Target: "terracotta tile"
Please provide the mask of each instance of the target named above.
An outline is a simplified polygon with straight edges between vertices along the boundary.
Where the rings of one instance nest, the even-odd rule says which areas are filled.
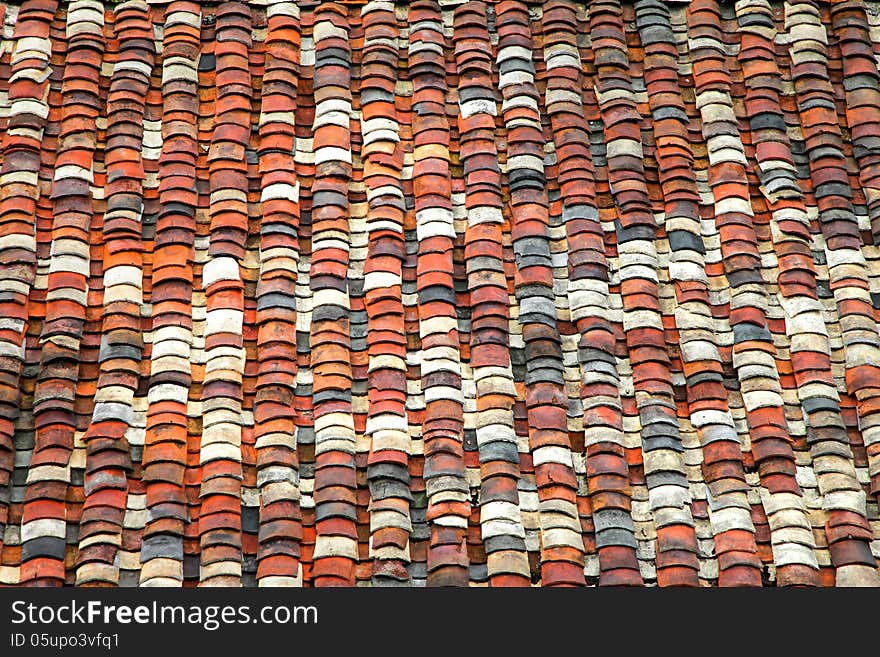
[[[164,4],[30,1],[2,7],[8,45],[0,55],[0,211],[4,322],[0,327],[0,483],[11,492],[0,508],[7,538],[0,553],[2,584],[311,586],[858,585],[877,583],[872,543],[880,483],[877,386],[878,92],[876,19],[859,2],[617,2],[454,2],[224,3],[211,8],[186,0]]]

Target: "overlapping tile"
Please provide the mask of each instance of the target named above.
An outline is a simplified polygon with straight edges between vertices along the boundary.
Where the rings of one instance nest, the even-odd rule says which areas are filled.
[[[0,585],[289,586],[875,585],[880,465],[877,431],[880,268],[877,157],[879,28],[875,3],[759,0],[674,2],[609,0],[352,2],[30,1],[0,6],[0,263],[1,268]]]
[[[742,31],[739,57],[747,84],[745,101],[759,178],[768,203],[774,229],[774,245],[779,267],[778,283],[783,307],[793,315],[787,322],[791,339],[790,354],[800,399],[806,404],[835,398],[827,341],[823,328],[809,243],[809,225],[780,102],[781,79],[775,61],[772,42],[773,20],[770,5],[764,1],[738,4],[737,15]],[[808,532],[810,527],[795,470],[795,460],[783,413],[776,411],[777,420],[768,417],[760,439],[756,426],[753,430],[752,448],[768,501],[777,500],[764,505],[769,515],[771,531],[777,527],[777,535],[787,529],[789,540],[774,541],[774,559],[779,583],[815,583],[815,579],[804,567],[816,568],[815,544]],[[774,517],[789,518],[789,525]]]
[[[598,101],[604,124],[608,175],[618,217],[617,244],[620,267],[620,284],[624,310],[624,328],[632,371],[642,439],[644,470],[657,533],[658,550],[656,560],[658,584],[696,585],[698,568],[696,539],[688,486],[681,454],[683,450],[674,400],[669,358],[666,348],[658,294],[656,228],[645,179],[639,115],[627,66],[626,44],[619,2],[613,1],[590,4],[592,46],[596,54]]]
[[[467,266],[471,307],[470,330],[470,361],[475,389],[476,411],[475,437],[480,465],[480,499],[479,516],[481,536],[486,554],[488,581],[491,586],[528,585],[530,575],[518,494],[519,458],[513,411],[516,393],[509,349],[509,312],[503,250],[503,189],[495,133],[498,109],[492,83],[492,48],[487,27],[487,6],[481,2],[469,2],[455,9],[454,33],[458,38],[455,49],[460,111],[458,122],[460,155],[464,169],[467,222],[464,256]],[[498,6],[499,21],[505,18],[504,7]],[[499,59],[508,53],[499,47]]]
[[[260,493],[258,579],[261,586],[301,585],[302,573],[299,564],[302,538],[296,420],[294,406],[297,371],[297,300],[295,292],[299,259],[299,181],[292,177],[296,141],[294,115],[297,105],[301,29],[299,8],[294,2],[278,2],[267,8],[266,67],[262,80],[260,123],[261,220],[260,225],[260,278],[256,292],[258,337],[257,351],[258,371],[254,409],[254,429],[257,458],[257,482]]]
[[[452,249],[455,236],[452,210],[449,144],[450,132],[445,103],[446,90],[444,53],[446,44],[440,7],[436,0],[418,0],[410,5],[408,19],[410,24],[408,64],[413,86],[412,104],[413,188],[417,246],[416,294],[418,314],[419,362],[425,407],[421,430],[425,455],[423,476],[427,501],[426,517],[430,530],[427,558],[427,584],[432,585],[465,585],[468,580],[468,561],[465,540],[470,509],[470,496],[464,470],[463,449],[463,399],[461,387],[461,369],[454,294]]]
[[[37,266],[35,224],[40,188],[41,143],[50,109],[47,99],[51,69],[52,43],[48,34],[58,5],[53,2],[30,2],[19,8],[9,56],[8,118],[3,140],[2,192],[0,219],[2,223],[3,303],[3,438],[3,485],[9,485],[16,448],[13,442],[20,395],[20,378],[25,357],[24,340],[28,319],[28,295],[35,280]],[[47,422],[40,438],[34,438],[30,460],[39,472],[42,465],[48,482],[31,493],[27,513],[19,518],[18,542],[22,547],[19,557],[21,565],[20,578],[25,581],[38,580],[63,582],[65,578],[66,534],[65,511],[66,467],[73,441],[72,401],[76,372],[67,367],[68,375],[57,378],[55,422]],[[52,455],[56,443],[52,431],[61,435],[59,449]],[[44,453],[34,461],[39,446]],[[40,402],[35,394],[34,406]]]
[[[720,585],[760,585],[760,567],[751,519],[741,448],[729,408],[723,380],[723,366],[717,338],[711,322],[712,312],[706,271],[705,250],[700,229],[699,193],[695,176],[693,151],[688,141],[687,126],[689,119],[678,83],[677,49],[668,8],[663,3],[640,0],[635,8],[639,33],[645,54],[644,67],[661,189],[664,200],[664,224],[670,250],[669,275],[675,286],[675,323],[680,342],[680,352],[686,384],[689,421],[701,440],[703,477],[708,488],[709,518],[714,533],[714,552],[718,560]]]
[[[367,472],[370,495],[370,548],[373,561],[371,579],[375,585],[400,585],[409,583],[410,537],[412,532],[409,457],[412,448],[407,421],[406,341],[402,295],[402,269],[405,256],[404,221],[406,206],[401,179],[404,162],[404,150],[395,102],[400,33],[393,2],[374,1],[366,4],[361,11],[364,27],[361,91],[361,129],[363,137],[364,182],[367,193],[367,261],[364,268],[363,289],[368,320],[367,331],[369,403],[366,433],[371,440]]]
[[[317,9],[314,16],[315,68],[314,79],[315,111],[313,127],[315,178],[312,188],[312,252],[310,286],[313,295],[310,334],[315,442],[315,478],[314,489],[316,536],[313,557],[312,577],[315,585],[353,585],[358,557],[356,527],[355,429],[352,413],[352,379],[350,321],[350,302],[347,275],[351,237],[348,184],[352,177],[352,151],[350,142],[351,98],[351,54],[347,13],[341,5],[327,3]]]
[[[102,275],[103,299],[99,372],[91,421],[81,440],[85,445],[85,500],[80,521],[77,584],[119,584],[118,559],[127,504],[128,478],[134,447],[126,437],[134,422],[134,397],[139,385],[142,342],[140,315],[143,299],[143,279],[144,159],[149,142],[146,101],[155,59],[152,25],[146,3],[136,0],[115,6],[114,29],[120,45],[107,96],[107,127],[104,165],[107,179],[104,192]],[[52,196],[59,196],[67,174],[87,173],[84,163],[67,164],[67,151],[60,145]],[[82,10],[68,11],[68,32],[80,33],[73,20]],[[86,180],[79,179],[88,211],[83,214],[90,218],[90,200]],[[87,6],[92,17],[100,15],[100,8],[95,2]],[[61,251],[64,237],[55,240],[53,252]],[[71,70],[70,50],[65,72]],[[94,101],[98,102],[98,88],[94,85]],[[94,38],[97,31],[94,27],[88,32]],[[101,27],[94,17],[91,25]],[[64,104],[65,111],[76,105]]]
[[[580,91],[585,79],[577,46],[577,19],[575,3],[556,2],[545,5],[542,20],[546,74],[545,106],[553,130],[558,182],[562,204],[561,210],[569,248],[567,292],[571,316],[579,331],[578,356],[582,378],[580,389],[583,431],[587,462],[586,470],[599,560],[601,584],[639,584],[641,579],[635,554],[636,545],[632,521],[628,466],[625,456],[618,373],[615,360],[615,334],[608,317],[609,274],[595,194],[594,173],[589,145],[589,131]]]
[[[189,519],[184,483],[187,464],[187,410],[188,392],[193,380],[191,366],[193,339],[193,267],[197,209],[199,202],[196,190],[197,121],[199,116],[198,81],[197,73],[201,26],[200,10],[196,3],[183,1],[170,4],[165,12],[162,70],[163,115],[162,148],[159,161],[160,185],[159,191],[160,207],[156,225],[153,267],[152,337],[143,458],[146,518],[140,552],[140,586],[174,585],[183,582],[183,547],[184,527]]]
[[[879,337],[870,297],[865,258],[861,251],[861,236],[852,205],[852,193],[842,150],[843,139],[833,101],[834,91],[828,78],[827,33],[817,6],[809,1],[785,6],[785,26],[790,38],[791,70],[810,169],[811,190],[819,212],[819,221],[826,248],[825,254],[830,276],[830,285],[838,308],[846,362],[846,388],[859,402],[860,422],[866,446],[874,445],[874,402],[877,398]],[[877,584],[876,563],[868,544],[871,537],[865,514],[865,495],[850,463],[852,458],[848,442],[838,423],[830,419],[824,423],[814,422],[816,444],[811,449],[815,461],[821,461],[823,467],[817,472],[824,508],[829,514],[826,532],[838,583],[845,585]]]

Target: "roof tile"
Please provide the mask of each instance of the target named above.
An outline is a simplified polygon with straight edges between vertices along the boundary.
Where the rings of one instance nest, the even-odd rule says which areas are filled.
[[[307,586],[876,585],[876,500],[880,482],[876,242],[880,233],[878,24],[860,2],[695,0],[687,5],[656,0],[410,2],[123,2],[27,0],[18,8],[6,5],[0,53],[0,263],[0,464],[3,584]]]

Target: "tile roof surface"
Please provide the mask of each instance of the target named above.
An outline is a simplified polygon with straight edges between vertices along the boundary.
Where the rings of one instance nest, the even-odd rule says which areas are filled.
[[[880,551],[880,2],[743,0],[542,2],[143,2],[29,0],[0,7],[0,584],[108,586],[741,585],[877,586]]]

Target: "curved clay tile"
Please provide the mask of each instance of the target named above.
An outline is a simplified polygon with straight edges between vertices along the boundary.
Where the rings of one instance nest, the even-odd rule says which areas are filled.
[[[409,458],[412,448],[407,419],[406,346],[402,292],[402,269],[405,256],[404,219],[406,208],[401,178],[404,162],[404,150],[395,102],[396,81],[399,64],[400,32],[393,2],[368,2],[361,11],[364,24],[364,42],[361,85],[361,130],[363,137],[364,182],[367,200],[366,226],[368,241],[362,288],[367,316],[367,332],[369,405],[365,433],[370,439],[367,477],[370,494],[371,580],[376,586],[408,584],[411,580],[407,566],[411,562],[410,541],[412,533]]]
[[[458,121],[460,155],[464,171],[467,218],[464,255],[467,265],[471,307],[470,360],[476,400],[475,436],[480,465],[480,500],[479,513],[480,533],[486,554],[487,577],[490,586],[529,585],[530,573],[518,492],[519,462],[513,410],[516,393],[509,349],[509,315],[506,278],[504,274],[502,177],[494,135],[498,110],[492,86],[492,46],[486,24],[487,14],[485,2],[470,2],[456,8],[453,30],[462,36],[455,49],[456,70],[459,77],[458,93],[460,104],[480,102],[473,112],[461,111]]]
[[[254,2],[29,0],[0,5],[0,584],[43,586],[813,586],[878,585],[880,283],[878,149],[880,21],[870,5],[846,0],[696,0],[686,3],[646,0]]]
[[[161,177],[152,266],[152,345],[147,396],[142,478],[145,483],[144,522],[140,561],[140,586],[179,585],[183,580],[183,528],[189,519],[184,484],[187,461],[187,398],[193,380],[190,363],[193,343],[192,303],[194,251],[198,197],[195,190],[198,137],[195,127],[199,115],[197,61],[201,28],[200,12],[197,3],[182,1],[169,4],[164,19],[162,76],[163,110],[161,119],[163,140],[159,160]]]
[[[302,537],[296,420],[294,405],[297,370],[297,307],[296,288],[299,251],[297,238],[299,227],[299,181],[294,177],[295,123],[301,35],[298,6],[292,2],[279,2],[267,8],[266,66],[262,81],[259,135],[262,216],[260,222],[260,278],[256,288],[257,356],[258,371],[254,404],[254,426],[258,488],[261,499],[257,579],[261,586],[297,586],[302,582],[300,541]]]
[[[103,219],[103,300],[99,372],[91,421],[82,439],[86,447],[85,500],[80,521],[77,584],[94,583],[119,584],[117,552],[121,545],[128,490],[127,471],[131,469],[132,449],[126,436],[134,423],[134,396],[138,389],[143,346],[140,334],[140,311],[143,300],[143,241],[145,160],[149,141],[146,104],[155,55],[152,39],[153,28],[146,3],[135,1],[117,5],[114,27],[120,46],[107,97],[107,143],[116,146],[105,151],[106,182],[104,194],[106,208]],[[68,25],[77,12],[68,12]],[[56,161],[56,180],[61,161]],[[67,71],[71,61],[69,51]]]
[[[593,3],[590,14],[592,46],[596,54],[597,79],[596,92],[604,123],[608,176],[618,216],[617,245],[620,266],[619,277],[624,309],[623,321],[642,433],[643,459],[651,507],[654,512],[658,546],[657,576],[659,584],[698,585],[698,551],[685,468],[681,454],[683,450],[674,401],[669,355],[666,350],[659,303],[657,250],[655,245],[656,229],[645,178],[639,114],[627,66],[626,45],[619,2],[613,1]]]
[[[545,585],[583,585],[584,548],[576,500],[577,486],[567,428],[561,347],[553,293],[553,277],[549,238],[549,212],[543,158],[543,138],[537,104],[538,96],[531,56],[527,6],[520,2],[503,2],[497,6],[499,39],[498,62],[516,60],[520,65],[516,75],[499,76],[504,124],[508,131],[506,162],[511,232],[517,274],[514,283],[526,363],[524,390],[529,430],[529,443],[538,491],[541,552],[541,577]]]
[[[580,395],[586,457],[586,476],[596,533],[600,584],[633,585],[643,583],[637,562],[628,467],[625,454],[618,372],[615,363],[615,342],[614,329],[607,315],[609,272],[596,200],[595,175],[589,144],[589,128],[579,90],[586,80],[577,46],[577,8],[573,2],[560,1],[545,5],[542,20],[546,74],[545,104],[553,134],[557,166],[557,181],[562,202],[561,210],[569,251],[567,293],[571,317],[581,335],[576,350],[582,376]]]
[[[828,344],[820,332],[808,342],[796,341],[797,334],[811,333],[808,327],[821,326],[821,306],[818,301],[809,243],[809,225],[792,155],[779,95],[780,73],[775,61],[772,38],[774,23],[769,3],[759,0],[737,8],[737,17],[742,30],[740,60],[747,84],[745,99],[758,174],[779,238],[773,241],[779,269],[778,285],[791,337],[790,355],[800,400],[834,398]],[[818,562],[814,553],[816,543],[809,534],[810,523],[801,487],[796,476],[796,459],[782,408],[761,413],[760,425],[754,412],[752,450],[766,492],[762,491],[765,509],[770,516],[779,516],[770,522],[771,534],[784,532],[788,538],[776,542],[774,557],[779,584],[815,584]]]
[[[409,21],[412,26],[408,53],[412,76],[413,188],[417,246],[416,292],[418,303],[418,336],[420,343],[421,384],[425,406],[421,430],[425,455],[423,476],[427,498],[426,519],[430,528],[427,562],[427,585],[466,585],[468,580],[468,557],[464,544],[470,510],[470,493],[465,476],[463,448],[463,403],[459,346],[453,279],[453,241],[455,234],[452,209],[449,142],[450,133],[445,104],[446,90],[444,52],[446,45],[440,8],[436,0],[418,0],[410,5]]]
[[[791,70],[809,162],[810,177],[826,248],[825,254],[833,293],[838,310],[846,360],[846,388],[857,398],[867,444],[872,444],[874,404],[877,392],[880,340],[873,310],[859,225],[853,210],[851,189],[842,149],[843,139],[833,102],[834,90],[828,78],[827,35],[817,4],[798,1],[785,6],[785,26],[790,38]],[[849,444],[840,423],[816,424],[815,444],[811,450],[815,459],[838,461],[838,468],[817,474],[828,514],[826,532],[838,585],[878,585],[877,564],[868,543],[872,537],[866,517],[865,493],[857,479],[854,469],[844,463],[853,459]]]
[[[349,294],[347,276],[351,238],[348,186],[352,176],[352,154],[349,125],[352,113],[350,83],[351,55],[347,14],[340,5],[326,3],[316,11],[313,32],[315,47],[314,91],[316,103],[313,127],[315,176],[312,192],[312,251],[310,286],[313,293],[310,334],[315,443],[315,477],[314,490],[316,534],[312,575],[315,586],[330,585],[353,585],[358,557],[355,500],[357,486],[355,472],[355,430],[352,412],[352,380]]]
[[[664,200],[665,228],[669,245],[669,275],[675,287],[675,322],[680,342],[679,347],[686,384],[689,419],[699,436],[703,454],[702,473],[710,500],[709,513],[719,570],[719,585],[760,585],[760,561],[757,554],[741,450],[723,383],[723,366],[716,334],[710,322],[711,312],[704,248],[700,231],[699,192],[693,166],[694,158],[687,136],[688,117],[678,81],[676,41],[667,7],[663,3],[641,0],[635,4],[637,25],[645,53],[646,90],[649,98],[661,190]]]

